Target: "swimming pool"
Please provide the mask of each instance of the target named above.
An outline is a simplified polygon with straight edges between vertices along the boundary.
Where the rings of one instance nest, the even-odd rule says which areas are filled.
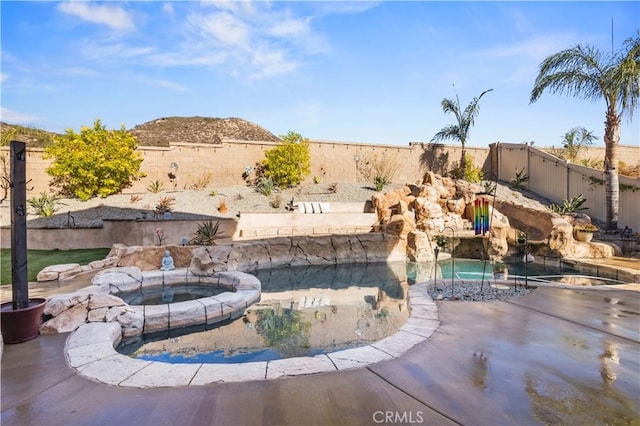
[[[382,339],[395,333],[406,321],[409,315],[407,295],[409,286],[436,277],[446,282],[452,275],[453,261],[445,260],[437,263],[405,263],[401,262],[295,267],[260,270],[253,273],[262,283],[262,300],[245,310],[240,319],[219,324],[181,329],[153,335],[134,342],[126,342],[119,346],[118,351],[143,360],[177,363],[238,363],[317,355],[365,345]],[[528,283],[572,283],[576,285],[596,285],[618,283],[618,281],[581,275],[578,269],[569,265],[533,263],[528,265],[526,270]],[[492,280],[492,265],[479,260],[455,259],[454,279],[480,280],[483,276],[487,281]],[[509,264],[509,280],[524,284],[525,265]]]

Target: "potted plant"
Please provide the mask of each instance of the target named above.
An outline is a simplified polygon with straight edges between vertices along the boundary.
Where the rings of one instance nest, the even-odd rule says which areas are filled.
[[[11,220],[11,257],[12,279],[12,301],[0,305],[0,329],[4,344],[19,343],[30,340],[38,336],[46,299],[39,298],[29,299],[28,292],[27,254],[26,191],[26,146],[24,142],[10,141],[11,170],[10,174],[11,192],[10,208]]]
[[[584,224],[576,224],[573,228],[575,237],[578,241],[585,242],[589,242],[593,239],[593,234],[599,230],[599,228],[591,223]]]
[[[507,279],[508,273],[507,267],[505,263],[501,261],[496,261],[493,267],[493,273],[494,279],[505,280]]]
[[[518,244],[521,245],[525,244],[528,238],[528,237],[527,233],[523,231],[517,230],[516,233],[516,239]]]
[[[447,242],[447,240],[445,236],[443,235],[436,235],[435,237],[436,243],[438,247],[443,248],[446,246]]]

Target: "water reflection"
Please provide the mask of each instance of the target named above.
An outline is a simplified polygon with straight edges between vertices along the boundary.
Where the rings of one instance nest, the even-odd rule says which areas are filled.
[[[396,332],[408,319],[408,287],[405,264],[390,264],[381,263],[285,268],[255,272],[256,276],[261,280],[263,292],[260,301],[247,309],[241,319],[209,330],[178,336],[172,330],[172,337],[136,345],[121,351],[145,359],[169,362],[237,362],[260,361],[300,356],[309,356],[362,345],[382,339]]]

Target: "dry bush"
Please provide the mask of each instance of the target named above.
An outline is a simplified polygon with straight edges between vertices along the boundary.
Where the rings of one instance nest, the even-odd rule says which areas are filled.
[[[207,188],[207,187],[210,183],[212,179],[212,173],[211,175],[210,171],[199,176],[188,188],[188,189],[195,190],[202,190]]]
[[[221,199],[219,202],[218,207],[219,208],[217,208],[220,213],[225,214],[228,212],[228,205],[226,199]]]
[[[627,165],[625,162],[621,161],[619,163],[619,174],[630,177],[635,178],[640,178],[640,163],[638,163],[634,165]]]
[[[141,200],[143,198],[138,194],[132,194],[130,197],[130,203],[133,204],[134,204]]]
[[[276,194],[272,200],[271,199],[270,205],[275,209],[279,209],[281,205],[282,201],[282,198],[280,194]]]
[[[328,187],[328,191],[331,193],[337,193],[338,191],[338,183],[336,182],[332,182]]]
[[[386,153],[374,153],[367,156],[361,161],[357,162],[357,170],[361,177],[367,182],[372,183],[377,191],[381,191],[385,186],[391,183],[401,164],[397,156]]]
[[[156,213],[161,214],[165,213],[166,212],[171,212],[175,203],[175,197],[166,196],[162,197],[158,203],[155,208]]]

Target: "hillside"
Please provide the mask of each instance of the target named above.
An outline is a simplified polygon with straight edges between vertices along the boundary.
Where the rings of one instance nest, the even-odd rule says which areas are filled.
[[[213,144],[219,143],[226,138],[242,140],[269,141],[278,142],[279,138],[265,129],[251,122],[238,118],[190,117],[170,117],[153,120],[136,126],[129,131],[137,138],[139,146],[169,146],[170,142]],[[50,142],[58,134],[39,129],[0,122],[0,130],[2,134],[2,145],[6,145],[11,140],[17,140],[22,141],[33,147],[41,147]]]
[[[279,138],[258,125],[239,118],[225,118],[199,117],[171,117],[159,119],[135,126],[130,132],[137,137],[139,145],[162,146],[168,146],[170,142],[195,143],[213,144],[220,143],[222,139],[226,138],[242,140],[269,141],[279,142]]]

